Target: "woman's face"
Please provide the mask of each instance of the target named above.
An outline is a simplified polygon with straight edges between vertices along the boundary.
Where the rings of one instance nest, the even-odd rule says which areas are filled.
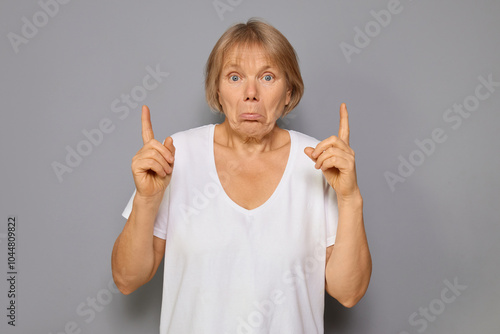
[[[250,137],[261,138],[270,132],[274,127],[278,118],[282,115],[284,108],[290,101],[291,91],[287,86],[285,75],[267,58],[265,53],[261,48],[254,46],[243,48],[235,48],[225,57],[219,79],[218,92],[219,101],[227,121],[233,130],[244,136]]]

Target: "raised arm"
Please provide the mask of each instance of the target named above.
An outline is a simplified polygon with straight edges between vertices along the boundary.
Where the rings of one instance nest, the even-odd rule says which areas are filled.
[[[164,254],[166,241],[153,235],[154,224],[165,190],[170,182],[173,170],[175,150],[172,138],[168,137],[163,144],[154,139],[154,135],[150,118],[150,112],[147,106],[142,107],[142,130],[143,146],[132,159],[132,171],[136,188],[136,192],[133,202],[132,210],[123,230],[116,240],[112,252],[112,272],[115,283],[120,291],[124,294],[129,294],[150,280],[155,274]]]
[[[327,248],[326,253],[325,286],[328,293],[346,307],[352,307],[362,298],[368,288],[372,269],[372,262],[364,226],[363,213],[363,200],[357,182],[354,152],[349,145],[349,130],[348,115],[345,103],[340,106],[340,123],[338,136],[332,136],[322,141],[315,148],[307,147],[304,152],[316,163],[315,168],[322,170],[326,179],[336,192],[339,213],[337,231],[335,244]]]

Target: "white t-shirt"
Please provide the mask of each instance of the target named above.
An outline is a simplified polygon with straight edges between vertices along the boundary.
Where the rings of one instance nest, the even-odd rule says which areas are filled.
[[[306,146],[316,147],[318,140],[295,131],[289,130],[291,141],[290,155],[282,179],[271,197],[259,207],[249,211],[233,202],[224,191],[216,171],[214,156],[214,123],[172,135],[176,150],[174,171],[157,215],[153,235],[166,240],[160,334],[247,334],[251,333],[282,334],[323,334],[326,247],[335,242],[338,217],[336,194],[303,151]],[[131,212],[134,193],[122,215],[127,219]]]

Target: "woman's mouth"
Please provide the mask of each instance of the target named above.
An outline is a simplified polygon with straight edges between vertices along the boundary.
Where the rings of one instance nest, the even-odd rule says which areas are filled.
[[[260,119],[262,116],[262,115],[255,113],[244,113],[239,115],[242,120],[244,120],[252,121]]]

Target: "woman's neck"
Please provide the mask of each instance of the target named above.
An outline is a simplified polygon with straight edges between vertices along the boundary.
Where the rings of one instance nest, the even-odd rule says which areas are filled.
[[[253,134],[244,133],[232,128],[227,119],[222,123],[215,126],[214,141],[217,145],[218,144],[242,153],[250,154],[261,153],[277,149],[289,143],[290,139],[287,131],[278,127],[276,124],[270,130],[263,133]]]

